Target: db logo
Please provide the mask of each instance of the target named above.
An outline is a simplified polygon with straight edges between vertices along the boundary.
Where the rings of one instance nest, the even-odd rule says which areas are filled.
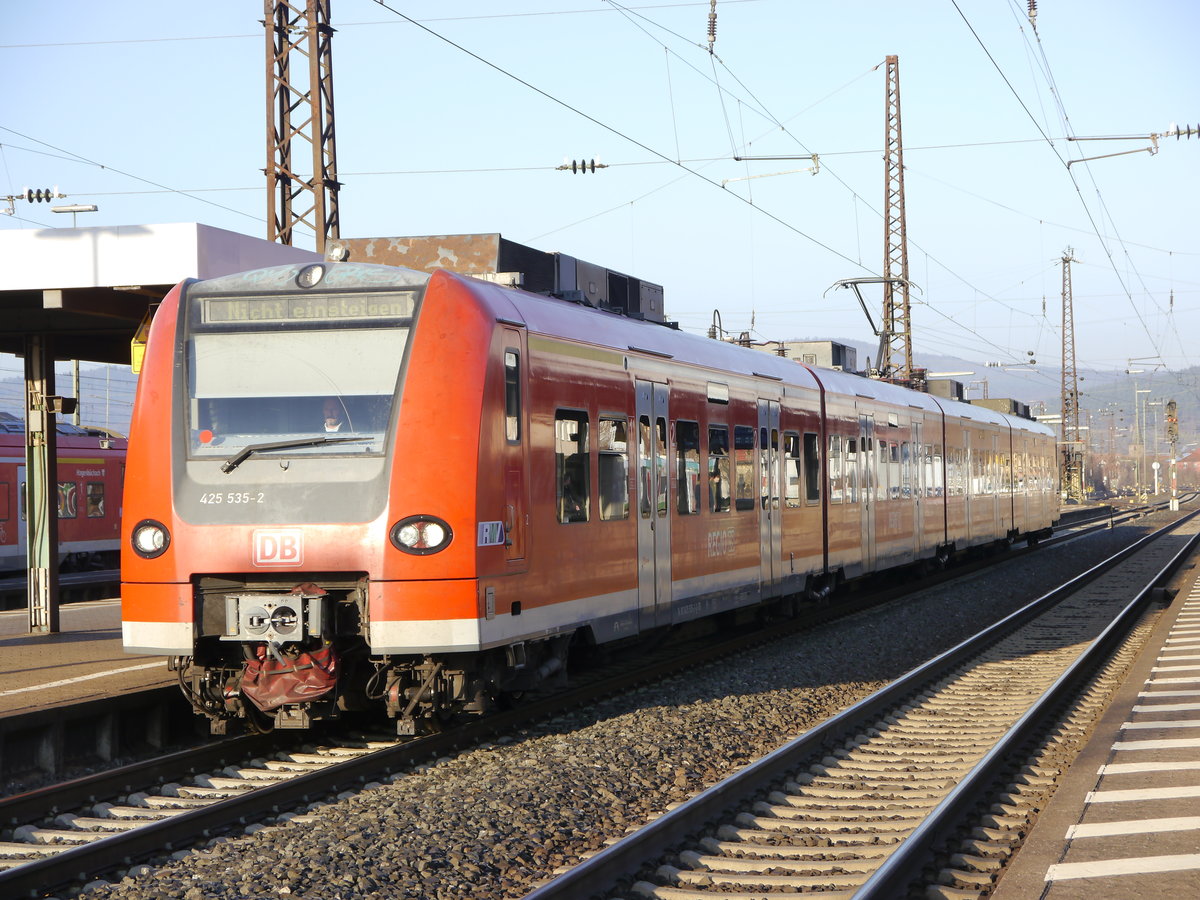
[[[257,530],[253,532],[253,565],[261,567],[280,566],[297,566],[303,563],[303,533],[301,529],[278,529],[274,530]]]

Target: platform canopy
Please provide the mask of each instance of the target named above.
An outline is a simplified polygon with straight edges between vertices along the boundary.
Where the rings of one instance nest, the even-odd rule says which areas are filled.
[[[177,283],[189,277],[208,278],[268,266],[321,259],[316,253],[196,223],[46,229],[0,230],[0,352],[21,354],[29,336],[48,338],[55,358],[129,364],[130,342],[147,311]]]

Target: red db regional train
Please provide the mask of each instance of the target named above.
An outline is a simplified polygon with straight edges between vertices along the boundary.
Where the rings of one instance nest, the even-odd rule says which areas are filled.
[[[123,535],[123,637],[127,651],[171,655],[185,693],[218,734],[240,718],[251,728],[298,727],[354,709],[383,709],[411,734],[452,713],[475,711],[563,672],[572,645],[601,644],[751,605],[821,595],[845,578],[949,555],[970,546],[1035,539],[1049,532],[1058,511],[1054,435],[1032,421],[680,332],[671,328],[454,274],[345,262],[278,267],[179,285],[155,315],[133,415]]]
[[[85,428],[60,422],[57,427],[57,504],[60,568],[65,571],[117,568],[120,546],[120,515],[125,464],[126,441],[102,430]],[[27,568],[27,525],[25,509],[26,470],[24,421],[8,413],[0,413],[0,572],[14,572]]]

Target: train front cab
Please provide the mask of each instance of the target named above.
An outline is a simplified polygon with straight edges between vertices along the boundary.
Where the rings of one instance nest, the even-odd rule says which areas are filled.
[[[305,282],[305,268],[285,267],[184,286],[168,295],[154,320],[135,407],[123,537],[123,638],[127,650],[176,656],[189,699],[220,730],[230,718],[300,728],[376,697],[399,715],[424,683],[458,703],[474,702],[476,686],[463,669],[424,670],[428,653],[477,653],[483,642],[476,565],[480,549],[499,554],[504,569],[514,545],[477,546],[478,439],[495,317],[446,283],[414,319],[428,276],[402,270],[348,264],[332,267],[320,285]],[[342,421],[330,425],[321,406],[335,397]],[[487,518],[500,523],[507,518],[501,494]],[[516,517],[523,485],[517,480],[510,518]]]

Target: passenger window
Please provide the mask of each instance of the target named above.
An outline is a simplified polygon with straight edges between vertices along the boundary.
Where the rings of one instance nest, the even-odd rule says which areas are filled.
[[[505,421],[506,439],[513,444],[521,439],[520,428],[520,394],[519,357],[517,352],[513,350],[506,350],[504,355],[505,367]]]
[[[708,430],[709,447],[708,454],[709,512],[726,512],[730,510],[731,494],[728,427],[724,426],[710,426]]]
[[[600,517],[604,521],[625,519],[629,517],[627,423],[625,418],[609,418],[601,417],[598,422],[598,429]]]
[[[768,436],[767,429],[761,429],[762,442],[761,500],[763,508],[778,509],[780,504],[779,475],[779,441],[780,435],[778,429],[771,429]]]
[[[828,465],[829,469],[830,491],[830,502],[839,504],[843,502],[844,492],[843,460],[842,453],[842,435],[830,435],[829,443],[830,445]]]
[[[656,508],[658,517],[666,517],[668,509],[668,446],[666,421],[664,417],[656,417],[655,424],[655,448],[657,488]]]
[[[888,441],[879,439],[876,443],[878,464],[875,469],[876,477],[876,498],[880,500],[888,499],[890,495],[890,480],[889,458],[890,445]]]
[[[802,479],[800,441],[800,437],[798,433],[784,432],[784,494],[786,508],[799,508],[801,504],[801,483]]]
[[[677,508],[680,515],[698,514],[700,510],[700,478],[699,423],[680,420],[676,422],[675,430],[677,465]]]
[[[803,460],[804,470],[805,498],[807,502],[814,503],[820,500],[820,464],[818,435],[814,433],[804,433],[804,440]]]
[[[105,490],[105,486],[103,482],[88,482],[86,498],[87,506],[87,517],[92,518],[102,518],[105,514],[104,496]]]
[[[73,519],[77,517],[77,485],[73,482],[59,482],[57,486],[58,502],[58,518]]]
[[[746,426],[735,426],[734,438],[735,464],[735,509],[740,510],[754,510],[754,458],[755,436],[753,428]]]
[[[652,480],[651,475],[652,469],[653,447],[650,421],[647,416],[641,416],[639,420],[639,480],[640,514],[643,519],[649,519],[651,515]]]
[[[589,490],[590,482],[588,432],[588,418],[585,412],[557,410],[555,424],[556,450],[556,472],[558,519],[562,523],[585,522],[589,520]]]
[[[857,440],[853,438],[847,438],[845,444],[846,449],[845,460],[846,487],[845,498],[847,503],[858,503],[858,468],[859,464],[857,448]]]
[[[897,442],[888,442],[888,494],[891,499],[896,499],[900,497],[902,492],[902,484],[901,445]]]

